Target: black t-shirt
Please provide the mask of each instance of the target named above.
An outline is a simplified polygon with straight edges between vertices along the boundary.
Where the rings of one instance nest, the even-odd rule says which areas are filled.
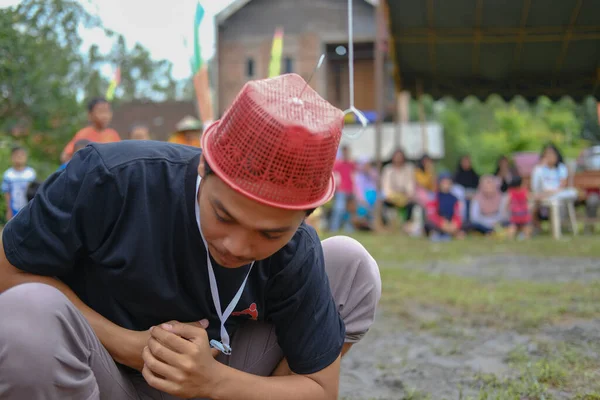
[[[206,260],[206,253],[195,218],[196,184],[200,149],[153,141],[126,141],[112,144],[93,144],[77,152],[64,170],[53,174],[40,188],[35,197],[3,230],[3,243],[7,258],[16,268],[36,274],[57,277],[67,284],[87,305],[118,325],[132,330],[143,330],[169,320],[188,322],[207,318],[211,322],[208,331],[210,338],[220,340],[220,325],[211,296]],[[331,364],[339,356],[344,339],[345,328],[334,303],[325,271],[321,244],[314,230],[302,223],[289,243],[271,257],[255,263],[240,301],[225,325],[232,336],[240,323],[252,317],[275,324],[279,343],[293,371],[300,374],[314,373]],[[227,307],[241,284],[249,268],[229,269],[221,267],[213,261],[222,307]]]

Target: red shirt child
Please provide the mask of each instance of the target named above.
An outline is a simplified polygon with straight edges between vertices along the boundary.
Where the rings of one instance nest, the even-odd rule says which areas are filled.
[[[510,183],[507,193],[508,193],[508,203],[510,215],[510,223],[514,225],[521,226],[527,225],[531,223],[531,214],[529,208],[529,198],[527,189],[522,184],[522,180],[516,176]]]

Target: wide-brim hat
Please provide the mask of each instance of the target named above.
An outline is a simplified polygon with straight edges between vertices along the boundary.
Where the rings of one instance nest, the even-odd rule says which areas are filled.
[[[201,121],[191,116],[185,116],[176,126],[176,132],[178,133],[194,131],[203,131],[203,125]]]
[[[295,74],[287,74],[274,78],[247,82],[224,115],[207,128],[202,136],[201,143],[206,161],[217,176],[236,191],[260,203],[284,209],[306,210],[318,207],[331,199],[335,191],[333,168],[343,128],[343,112],[329,103],[310,87],[303,78]]]

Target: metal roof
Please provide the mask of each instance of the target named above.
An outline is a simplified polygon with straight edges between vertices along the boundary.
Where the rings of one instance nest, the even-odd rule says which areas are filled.
[[[460,99],[472,94],[482,99],[495,92],[507,100],[519,94],[530,100],[544,94],[554,100],[567,95],[577,100],[590,94],[600,99],[600,0],[594,0],[418,0],[385,0],[382,5],[388,18],[390,51],[396,67],[395,75],[397,89],[419,92],[418,87],[435,98],[450,96]]]
[[[216,15],[215,20],[217,26],[220,25],[230,17],[242,8],[252,0],[234,0],[230,5],[226,7],[220,12]],[[367,3],[373,6],[376,6],[380,0],[363,0]],[[278,23],[282,23],[285,21],[281,21]]]

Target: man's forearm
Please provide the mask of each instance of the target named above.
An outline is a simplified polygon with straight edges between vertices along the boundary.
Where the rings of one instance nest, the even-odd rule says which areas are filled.
[[[296,375],[262,377],[243,372],[220,364],[216,372],[222,378],[211,397],[214,400],[305,400],[337,400],[339,383],[339,359],[329,367],[338,371],[330,377],[326,385],[308,376]]]

